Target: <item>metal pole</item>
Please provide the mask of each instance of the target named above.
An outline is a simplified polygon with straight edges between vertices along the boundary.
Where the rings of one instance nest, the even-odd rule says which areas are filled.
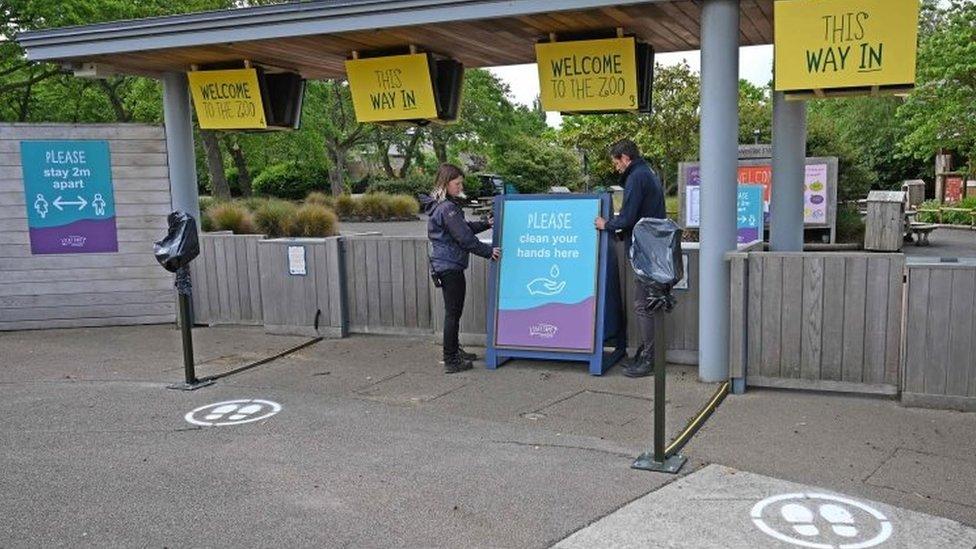
[[[195,373],[193,344],[192,337],[192,325],[190,311],[190,296],[179,292],[178,297],[179,316],[183,351],[183,355],[185,375],[185,383],[188,385],[193,385],[198,383]]]
[[[665,460],[665,445],[666,425],[665,416],[666,353],[665,324],[663,311],[658,311],[655,320],[655,332],[654,337],[655,343],[654,401],[654,461],[663,464]]]
[[[803,245],[806,130],[806,101],[787,101],[784,94],[780,92],[773,92],[773,143],[770,236],[770,247],[772,251],[793,252],[802,251]]]
[[[181,210],[191,215],[200,225],[199,196],[197,186],[196,166],[193,139],[193,130],[188,83],[185,73],[170,72],[162,75],[164,120],[167,148],[167,155],[170,178],[171,204],[174,210]]]
[[[728,380],[730,282],[729,267],[725,259],[727,253],[736,249],[737,148],[738,138],[738,66],[739,0],[706,0],[702,6],[701,29],[702,44],[701,57],[701,192],[699,342],[699,378],[707,382]]]

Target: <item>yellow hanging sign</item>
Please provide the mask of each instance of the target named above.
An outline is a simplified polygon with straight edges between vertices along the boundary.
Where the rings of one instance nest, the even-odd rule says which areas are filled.
[[[426,119],[436,119],[438,114],[427,54],[408,54],[346,61],[346,70],[357,120],[361,122],[385,122]]]
[[[801,91],[863,87],[911,87],[915,81],[919,8],[919,0],[776,0],[774,5],[775,89],[779,91]]]
[[[192,71],[187,74],[199,124],[202,129],[263,129],[267,128],[261,94],[256,69],[236,69],[232,70]]]
[[[621,38],[542,43],[536,44],[536,52],[540,83],[542,105],[545,110],[568,112],[633,111],[638,110],[638,98],[636,40],[632,37]]]

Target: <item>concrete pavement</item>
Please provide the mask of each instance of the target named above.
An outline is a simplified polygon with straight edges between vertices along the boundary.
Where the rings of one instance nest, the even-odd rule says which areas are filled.
[[[439,349],[427,338],[357,337],[324,341],[271,363],[221,379],[215,386],[188,393],[163,389],[182,377],[178,333],[172,326],[0,333],[0,415],[0,517],[0,546],[280,546],[546,547],[644,496],[657,502],[672,476],[629,470],[630,461],[651,442],[651,379],[626,379],[616,368],[598,379],[577,364],[517,362],[492,372],[481,368],[451,377],[439,373]],[[781,391],[753,391],[743,396],[730,396],[684,452],[691,458],[684,475],[713,463],[948,519],[976,527],[976,414],[907,409],[890,400]],[[265,335],[260,329],[220,327],[194,330],[201,375],[219,374],[306,341]],[[203,428],[187,422],[183,416],[200,406],[239,399],[265,399],[281,405],[279,413],[253,423]],[[669,377],[668,428],[673,435],[715,390],[714,386],[697,383],[694,369],[674,366]]]

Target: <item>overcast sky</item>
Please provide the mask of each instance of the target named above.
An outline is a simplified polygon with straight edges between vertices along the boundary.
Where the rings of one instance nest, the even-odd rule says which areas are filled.
[[[540,92],[536,64],[524,64],[489,69],[510,86],[515,101],[525,105],[531,105]],[[760,87],[765,87],[772,78],[773,47],[769,45],[740,48],[740,58],[739,75],[743,78]],[[654,57],[656,62],[665,65],[672,65],[685,62],[697,73],[700,69],[700,51],[658,54]],[[548,118],[550,125],[558,125],[560,118],[558,113],[549,113]]]

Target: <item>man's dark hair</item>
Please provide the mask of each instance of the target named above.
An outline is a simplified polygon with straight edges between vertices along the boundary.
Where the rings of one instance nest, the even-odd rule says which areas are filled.
[[[623,139],[613,144],[610,149],[610,154],[615,158],[619,158],[624,155],[628,156],[632,161],[641,158],[641,154],[636,144],[631,139]]]

